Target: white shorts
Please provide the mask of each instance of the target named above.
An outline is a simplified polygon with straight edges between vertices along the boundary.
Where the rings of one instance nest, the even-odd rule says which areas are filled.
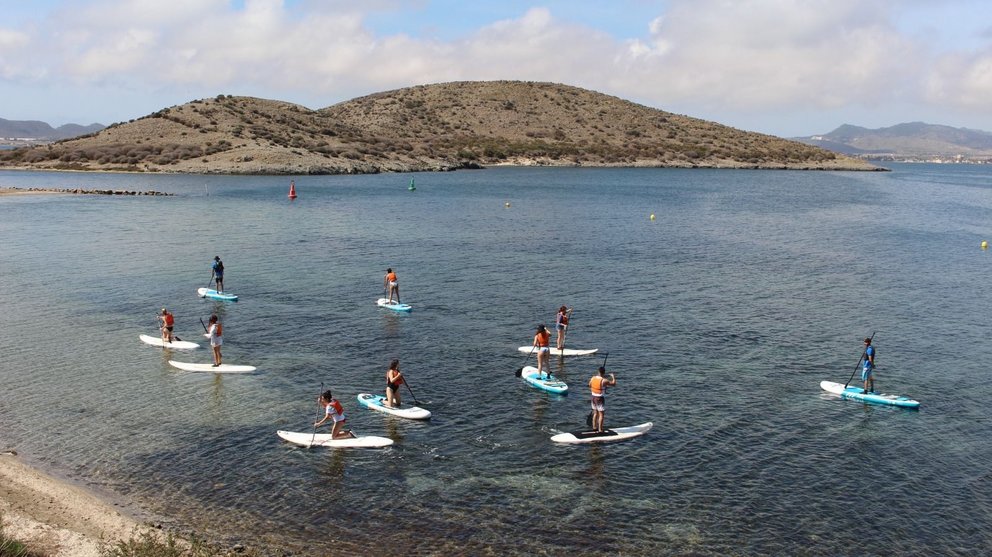
[[[550,347],[540,347],[538,351],[538,353],[542,353],[547,354],[545,353],[550,353]]]

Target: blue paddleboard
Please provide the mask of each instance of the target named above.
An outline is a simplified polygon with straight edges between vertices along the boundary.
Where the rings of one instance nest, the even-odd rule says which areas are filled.
[[[525,366],[521,372],[521,376],[527,383],[536,388],[556,394],[564,395],[568,393],[568,387],[566,383],[556,378],[552,375],[549,380],[546,373],[541,374],[542,378],[538,378],[538,371],[536,367],[530,366]]]
[[[390,304],[387,298],[379,298],[376,303],[380,307],[390,309],[394,311],[401,312],[409,312],[413,309],[409,304],[399,303],[394,302]]]
[[[199,288],[197,292],[200,297],[205,297],[217,300],[226,301],[237,301],[239,296],[225,292],[219,292],[213,289],[203,288]]]
[[[821,381],[820,385],[823,390],[839,395],[843,398],[858,400],[870,403],[896,406],[906,408],[918,408],[920,403],[917,401],[904,396],[874,392],[864,393],[863,389],[861,385],[849,385],[845,388],[843,384],[827,381]]]

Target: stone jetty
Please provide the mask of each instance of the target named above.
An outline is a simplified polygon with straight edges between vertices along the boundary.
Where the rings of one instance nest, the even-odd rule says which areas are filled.
[[[107,195],[132,196],[136,195],[155,196],[172,196],[175,194],[151,190],[147,191],[115,190],[105,189],[60,188],[30,188],[8,187],[0,187],[0,194],[37,193],[85,194]]]

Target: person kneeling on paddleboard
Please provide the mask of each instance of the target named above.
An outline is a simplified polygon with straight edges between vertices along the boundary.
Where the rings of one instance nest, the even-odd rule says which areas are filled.
[[[399,369],[399,359],[394,359],[391,363],[389,368],[386,373],[386,395],[382,405],[389,407],[394,407],[399,408],[401,404],[401,399],[399,389],[404,381],[402,374]]]
[[[161,329],[163,342],[170,343],[177,338],[173,335],[174,323],[174,317],[172,313],[168,312],[166,308],[162,308],[160,316],[157,318],[162,322]]]
[[[865,338],[864,343],[866,347],[864,353],[863,359],[862,380],[864,383],[864,393],[874,392],[875,388],[874,383],[873,371],[875,367],[875,350],[873,346],[871,346],[871,338]]]
[[[318,397],[318,403],[325,408],[325,414],[324,418],[314,424],[315,428],[323,424],[329,419],[333,421],[332,432],[331,430],[332,439],[352,438],[356,437],[351,431],[343,429],[346,419],[342,406],[338,400],[334,399],[330,390],[327,390]]]
[[[604,433],[605,409],[605,394],[607,386],[616,386],[616,380],[612,372],[608,380],[605,376],[605,367],[601,366],[598,369],[598,375],[594,375],[589,382],[591,393],[592,425],[594,431]]]
[[[215,314],[209,318],[206,336],[209,340],[213,353],[214,364],[211,367],[218,367],[222,364],[221,348],[223,341],[222,335],[223,331],[221,323],[219,323],[217,315]]]
[[[550,332],[543,323],[538,325],[536,331],[533,342],[533,347],[537,352],[537,379],[541,379],[542,370],[546,370],[550,381],[551,375],[549,362],[550,358]]]

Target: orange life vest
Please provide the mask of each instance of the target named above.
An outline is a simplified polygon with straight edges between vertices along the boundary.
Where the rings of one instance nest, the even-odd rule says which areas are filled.
[[[594,376],[589,380],[589,385],[591,389],[591,394],[594,396],[603,396],[604,394],[606,379],[605,377],[598,376]]]
[[[548,347],[550,340],[550,333],[546,331],[541,331],[536,334],[535,339],[539,347]]]

